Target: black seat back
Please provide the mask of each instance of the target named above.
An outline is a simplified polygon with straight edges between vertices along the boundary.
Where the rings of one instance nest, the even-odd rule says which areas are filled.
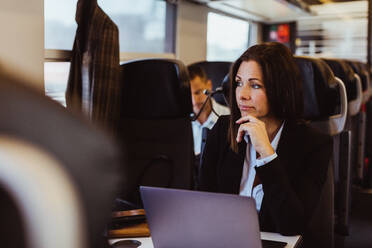
[[[361,106],[360,110],[356,116],[352,118],[352,126],[351,126],[354,136],[352,137],[353,145],[353,154],[355,154],[353,162],[355,170],[355,174],[353,178],[354,183],[362,184],[366,176],[365,154],[366,134],[368,132],[367,127],[367,123],[366,104],[369,99],[370,95],[369,75],[366,64],[358,61],[346,61],[353,69],[357,78],[360,81],[361,85]]]
[[[343,60],[335,59],[330,59],[321,59],[329,65],[333,72],[335,76],[341,79],[345,85],[347,94],[347,98],[349,103],[349,115],[355,115],[359,112],[361,101],[361,86],[354,74],[355,74],[353,69],[348,63]]]
[[[306,57],[296,57],[295,59],[301,73],[303,82],[304,106],[304,117],[306,120],[315,121],[327,120],[331,116],[340,112],[340,97],[339,90],[334,75],[328,66],[322,60]]]
[[[358,66],[354,66],[356,71],[355,72],[350,64],[343,60],[335,59],[324,59],[325,62],[328,63],[336,75],[344,81],[346,87],[348,99],[348,117],[346,125],[346,129],[351,131],[351,154],[352,176],[351,180],[352,180],[358,183],[361,183],[363,177],[364,157],[364,127],[365,120],[364,114],[360,111],[362,106],[363,98],[363,92],[361,79],[357,73],[359,69]],[[347,234],[347,231],[343,232]],[[348,204],[351,205],[350,201]],[[351,201],[351,198],[348,200]]]
[[[126,144],[129,165],[128,172],[130,176],[127,186],[122,193],[123,198],[140,206],[141,202],[138,189],[139,185],[192,189],[192,172],[194,160],[192,132],[190,118],[192,111],[191,94],[186,67],[180,61],[165,59],[147,59],[128,62],[121,65],[121,84],[122,90],[120,139]]]
[[[370,87],[369,82],[369,74],[368,70],[367,65],[361,62],[357,61],[345,60],[345,61],[353,70],[360,78],[362,86],[363,96],[364,94],[364,101],[362,102],[366,102],[368,100]]]
[[[121,70],[121,97],[122,95],[120,115],[122,119],[160,119],[183,118],[187,117],[192,112],[191,105],[191,97],[188,74],[182,62],[176,60],[160,59],[144,59],[125,63],[120,66]]]
[[[326,63],[318,59],[305,57],[296,57],[295,60],[299,67],[302,76],[304,95],[304,116],[307,121],[310,121],[310,125],[325,133],[332,135],[336,141],[340,132],[342,132],[345,124],[347,113],[347,102],[345,89],[342,83],[336,80],[332,71]],[[334,247],[334,198],[335,200],[334,191],[334,172],[338,173],[338,166],[337,162],[339,146],[336,144],[334,148],[335,153],[328,169],[328,175],[320,197],[319,203],[313,214],[313,218],[309,224],[308,232],[304,237],[304,241],[305,247]]]

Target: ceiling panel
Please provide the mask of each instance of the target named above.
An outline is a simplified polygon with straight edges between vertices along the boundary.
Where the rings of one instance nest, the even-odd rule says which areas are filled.
[[[367,0],[288,0],[189,0],[191,1],[205,4],[210,7],[232,15],[238,16],[242,18],[266,23],[294,21],[299,19],[310,18],[314,16],[334,15],[338,15],[341,17],[348,17],[356,15],[365,15],[367,8],[368,10]]]
[[[316,5],[325,3],[340,2],[345,2],[360,1],[358,0],[299,0],[302,1],[309,5]]]
[[[209,7],[213,8],[246,18],[251,19],[258,21],[265,22],[272,22],[287,21],[290,16],[292,20],[305,15],[310,16],[311,14],[310,10],[305,10],[305,9],[283,0],[223,0],[221,1],[208,1],[207,4]]]
[[[367,17],[368,11],[368,1],[347,1],[342,2],[335,2],[319,5],[315,5],[311,6],[311,8],[312,12],[316,14],[316,16],[320,18],[326,16],[336,16],[340,18],[344,18],[363,17]]]

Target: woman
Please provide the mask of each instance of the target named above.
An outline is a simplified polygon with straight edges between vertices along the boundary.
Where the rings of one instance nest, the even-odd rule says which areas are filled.
[[[200,190],[216,192],[229,193],[251,196],[256,200],[256,205],[259,215],[260,227],[262,231],[277,232],[288,235],[303,234],[319,199],[327,174],[329,162],[332,152],[332,142],[331,138],[312,129],[300,121],[303,110],[302,84],[299,78],[299,72],[292,55],[288,48],[279,43],[265,43],[248,48],[233,65],[230,75],[230,98],[231,116],[221,116],[209,135],[204,152],[200,180]]]

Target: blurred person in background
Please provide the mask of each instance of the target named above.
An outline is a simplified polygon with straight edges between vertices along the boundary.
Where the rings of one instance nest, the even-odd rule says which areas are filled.
[[[203,129],[206,128],[210,130],[218,120],[219,116],[224,115],[230,114],[230,109],[216,102],[212,97],[206,102],[208,96],[205,91],[212,92],[212,84],[211,80],[207,78],[205,71],[199,66],[195,65],[190,65],[192,66],[188,66],[188,70],[190,78],[190,82],[192,97],[193,111],[195,115],[199,115],[197,119],[192,122],[193,138],[194,142],[195,164],[195,169],[194,174],[195,178],[194,182],[196,185],[199,170],[200,166],[200,155],[201,151],[202,137]],[[205,102],[203,110],[202,107]]]

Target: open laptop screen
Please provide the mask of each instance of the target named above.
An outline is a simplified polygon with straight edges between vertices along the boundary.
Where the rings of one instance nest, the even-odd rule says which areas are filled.
[[[261,244],[257,213],[254,200],[252,198],[236,195],[171,189],[150,187],[141,187],[140,189],[153,242],[155,247],[159,248],[168,247],[176,248],[205,247],[223,248],[230,247],[261,247]]]

